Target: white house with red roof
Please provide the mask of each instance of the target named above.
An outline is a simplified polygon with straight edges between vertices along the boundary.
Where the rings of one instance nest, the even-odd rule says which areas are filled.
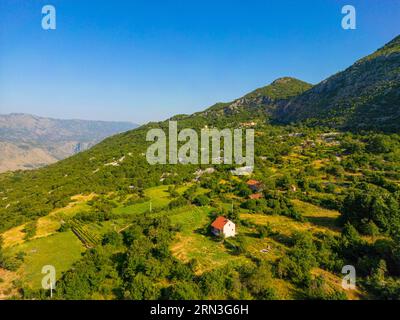
[[[230,220],[222,216],[218,216],[215,220],[211,225],[211,232],[215,235],[219,236],[220,235],[224,235],[226,238],[235,236],[236,234],[236,228],[235,223],[234,223]]]

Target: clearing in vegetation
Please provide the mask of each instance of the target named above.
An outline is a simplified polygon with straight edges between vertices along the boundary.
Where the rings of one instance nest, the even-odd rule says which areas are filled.
[[[76,237],[72,231],[63,232],[54,234],[47,237],[31,240],[11,248],[10,249],[12,253],[16,254],[23,252],[25,255],[23,264],[17,272],[23,282],[34,289],[38,289],[41,288],[41,281],[43,277],[42,270],[43,266],[48,265],[52,265],[55,267],[57,277],[70,268],[74,262],[80,258],[85,249],[80,240]]]

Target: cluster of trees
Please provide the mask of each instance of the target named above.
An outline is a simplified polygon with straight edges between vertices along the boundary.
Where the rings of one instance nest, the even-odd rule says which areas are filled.
[[[303,289],[306,298],[327,299],[345,299],[344,293],[333,288],[322,290],[324,285],[322,280],[311,276],[311,270],[318,267],[339,274],[343,265],[352,265],[356,268],[358,285],[365,288],[372,298],[385,299],[400,299],[400,281],[398,280],[399,272],[398,266],[400,262],[399,240],[394,241],[383,239],[371,243],[362,239],[356,229],[349,223],[344,227],[340,237],[321,233],[315,239],[308,233],[298,233],[291,239],[292,245],[287,254],[278,260],[276,267],[277,275],[292,282]]]
[[[290,199],[286,196],[282,194],[276,193],[264,192],[264,198],[256,199],[248,199],[241,203],[241,208],[249,210],[251,212],[255,212],[274,215],[282,215],[287,216],[294,219],[298,221],[304,221],[305,219],[295,208],[292,203]]]
[[[340,221],[342,224],[349,223],[353,225],[356,229],[364,234],[369,235],[376,236],[380,233],[395,236],[400,233],[400,192],[392,193],[380,187],[370,184],[363,183],[358,185],[354,190],[349,191],[342,203]]]
[[[166,217],[151,218],[145,215],[132,220],[132,226],[120,233],[116,232],[110,232],[104,235],[101,244],[87,251],[79,261],[75,263],[71,269],[63,274],[62,278],[56,284],[55,299],[91,299],[96,298],[119,299],[267,299],[273,299],[277,296],[272,284],[273,276],[272,266],[267,263],[260,261],[241,266],[229,265],[196,275],[197,262],[193,259],[187,263],[183,263],[172,256],[169,247],[171,241],[176,230]],[[23,292],[24,298],[37,298],[44,299],[48,298],[48,294],[42,290],[35,291],[26,288]]]

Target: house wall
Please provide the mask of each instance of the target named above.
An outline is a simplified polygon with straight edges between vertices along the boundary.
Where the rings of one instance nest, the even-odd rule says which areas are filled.
[[[235,224],[233,222],[229,221],[229,222],[225,224],[223,231],[224,234],[226,238],[235,236],[236,235],[236,231]]]

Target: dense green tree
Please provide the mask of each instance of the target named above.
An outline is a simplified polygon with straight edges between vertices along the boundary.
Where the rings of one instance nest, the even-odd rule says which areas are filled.
[[[381,231],[396,235],[400,229],[400,208],[399,201],[391,194],[385,190],[374,187],[370,185],[363,185],[363,189],[357,189],[348,193],[342,204],[340,221],[342,224],[349,222],[360,231],[368,229],[364,226],[372,221]]]
[[[279,260],[277,267],[277,272],[280,277],[290,279],[294,283],[300,285],[308,285],[311,280],[311,269],[318,265],[316,257],[316,248],[313,242],[311,234],[307,233],[296,233],[293,239],[294,243],[293,247],[289,250],[288,254]]]
[[[196,196],[193,200],[193,203],[197,205],[198,206],[205,206],[209,204],[210,202],[210,198],[208,196],[204,195],[200,195]]]
[[[180,282],[172,285],[164,291],[164,295],[166,299],[173,300],[197,300],[201,298],[201,292],[197,285],[195,283],[191,282]]]

